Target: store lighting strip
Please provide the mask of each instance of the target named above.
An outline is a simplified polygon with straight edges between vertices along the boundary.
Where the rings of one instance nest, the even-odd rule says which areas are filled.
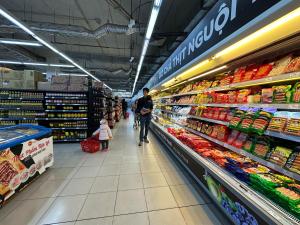
[[[14,61],[0,60],[0,64],[4,64],[21,65],[27,65],[38,66],[55,67],[69,68],[73,68],[75,67],[74,65],[64,64],[51,64],[39,62],[28,62]]]
[[[209,71],[201,74],[195,77],[189,79],[186,81],[192,81],[205,76],[213,73],[216,72],[220,71],[224,69],[229,68],[225,65],[220,67],[219,67],[215,69]]]
[[[12,39],[0,38],[0,44],[18,45],[25,46],[41,47],[43,45],[35,41],[21,40],[16,39]]]
[[[46,41],[41,38],[28,28],[26,25],[19,21],[12,15],[8,12],[2,7],[0,5],[0,14],[11,22],[19,27],[27,33],[29,34],[35,39],[43,45],[47,47],[75,66],[76,67],[94,79],[100,82],[100,80],[89,72],[74,61],[69,57],[57,49],[52,45]],[[107,85],[105,84],[103,85],[111,90],[113,90]]]
[[[142,50],[139,62],[137,69],[137,71],[134,82],[132,91],[132,95],[134,93],[137,81],[139,77],[142,65],[146,54],[151,37],[154,29],[159,12],[161,5],[163,0],[155,0],[153,5],[149,21],[146,33]]]

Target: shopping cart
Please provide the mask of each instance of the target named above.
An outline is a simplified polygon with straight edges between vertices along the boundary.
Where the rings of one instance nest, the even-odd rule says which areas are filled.
[[[99,135],[95,135],[80,142],[81,147],[82,151],[90,153],[94,153],[100,150],[100,148]]]

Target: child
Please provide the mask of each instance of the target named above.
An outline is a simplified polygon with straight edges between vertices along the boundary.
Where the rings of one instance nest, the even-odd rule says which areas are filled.
[[[102,149],[103,151],[107,151],[108,150],[109,140],[112,139],[112,133],[108,125],[108,123],[106,119],[102,119],[100,122],[100,127],[92,134],[95,135],[99,133],[99,139],[102,145]]]

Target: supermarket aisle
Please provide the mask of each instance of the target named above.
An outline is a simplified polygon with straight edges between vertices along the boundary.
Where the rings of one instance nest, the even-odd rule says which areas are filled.
[[[55,166],[48,171],[24,191],[11,200],[0,212],[1,225],[47,224],[82,225],[186,225],[198,225],[223,224],[217,218],[217,210],[211,209],[212,205],[205,197],[199,196],[185,177],[178,171],[180,170],[163,151],[161,146],[152,135],[149,139],[151,143],[141,147],[137,147],[137,131],[132,130],[132,123],[122,120],[114,131],[114,139],[111,143],[111,151],[106,153],[100,152],[93,154],[82,153],[78,144],[55,145]]]

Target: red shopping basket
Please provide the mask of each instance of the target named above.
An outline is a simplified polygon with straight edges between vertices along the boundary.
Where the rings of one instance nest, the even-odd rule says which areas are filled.
[[[90,153],[93,153],[99,151],[100,145],[99,138],[97,134],[96,136],[95,136],[88,138],[81,142],[80,143],[82,151]]]
[[[126,112],[125,114],[125,118],[128,119],[129,117],[129,112]]]

